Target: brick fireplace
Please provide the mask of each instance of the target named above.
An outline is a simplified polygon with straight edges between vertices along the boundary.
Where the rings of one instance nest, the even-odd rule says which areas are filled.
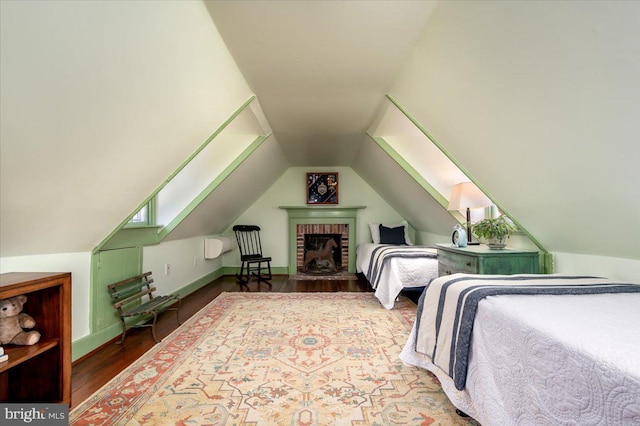
[[[294,207],[283,206],[279,208],[287,211],[289,224],[289,275],[304,274],[305,235],[311,234],[318,235],[328,234],[336,237],[332,239],[339,239],[337,248],[332,251],[339,250],[339,255],[335,260],[336,265],[339,264],[340,272],[356,273],[355,259],[356,235],[356,222],[358,209],[364,208],[364,206],[347,207],[328,206],[318,207],[292,206]],[[315,249],[320,249],[320,245]]]
[[[320,273],[325,270],[328,273],[336,273],[346,269],[349,261],[349,224],[296,224],[296,269],[297,273]],[[308,255],[314,252],[322,252],[323,248],[327,246],[327,242],[333,240],[338,245],[331,252],[327,253],[327,257],[323,259],[315,259]],[[321,260],[329,258],[334,267],[323,268],[319,266]]]

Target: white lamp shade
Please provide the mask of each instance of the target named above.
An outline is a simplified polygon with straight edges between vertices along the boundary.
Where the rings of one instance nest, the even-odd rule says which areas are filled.
[[[493,203],[476,185],[471,182],[463,182],[455,185],[450,198],[448,206],[448,210],[463,210],[469,208],[474,208],[487,207],[493,205]]]

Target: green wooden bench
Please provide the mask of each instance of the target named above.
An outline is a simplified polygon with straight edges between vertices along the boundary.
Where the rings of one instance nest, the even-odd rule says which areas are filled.
[[[114,308],[118,311],[121,321],[123,329],[121,338],[119,344],[123,343],[126,336],[126,331],[131,328],[146,327],[151,327],[152,335],[155,341],[159,341],[156,337],[155,326],[158,315],[167,310],[175,310],[178,324],[181,324],[178,311],[181,300],[179,296],[175,295],[170,295],[160,296],[154,295],[156,288],[150,284],[154,282],[151,276],[152,272],[148,272],[108,285],[108,288],[111,293]],[[134,318],[139,316],[141,321],[134,323],[127,323],[127,318]],[[149,315],[153,317],[149,324]],[[143,320],[145,316],[148,320]]]

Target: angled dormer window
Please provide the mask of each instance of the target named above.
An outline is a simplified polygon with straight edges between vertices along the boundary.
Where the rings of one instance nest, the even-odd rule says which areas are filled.
[[[156,207],[155,196],[137,212],[128,222],[125,227],[133,227],[152,226],[156,225]]]
[[[427,131],[395,102],[388,96],[375,121],[368,131],[373,140],[394,159],[425,188],[427,192],[456,218],[460,223],[466,223],[467,208],[469,208],[470,222],[473,223],[496,214],[491,207],[493,203],[483,190],[472,183],[470,177],[443,147],[433,139]],[[454,193],[458,194],[457,201],[452,203],[452,197]]]

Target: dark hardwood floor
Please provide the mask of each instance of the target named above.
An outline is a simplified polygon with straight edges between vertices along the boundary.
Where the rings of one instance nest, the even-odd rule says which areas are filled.
[[[106,344],[97,350],[75,362],[72,368],[72,408],[78,405],[146,352],[153,347],[155,343],[148,328],[141,328],[128,331],[124,344],[120,345],[115,342],[120,338]],[[274,276],[271,289],[264,283],[250,282],[249,291],[296,292],[368,292],[372,290],[364,277],[358,275],[358,280],[289,280],[287,276]],[[192,316],[223,292],[237,292],[242,291],[234,276],[226,276],[218,279],[182,299],[180,310],[180,317],[183,322]],[[156,332],[159,339],[168,335],[177,328],[175,313],[167,312],[159,316],[156,326]]]

